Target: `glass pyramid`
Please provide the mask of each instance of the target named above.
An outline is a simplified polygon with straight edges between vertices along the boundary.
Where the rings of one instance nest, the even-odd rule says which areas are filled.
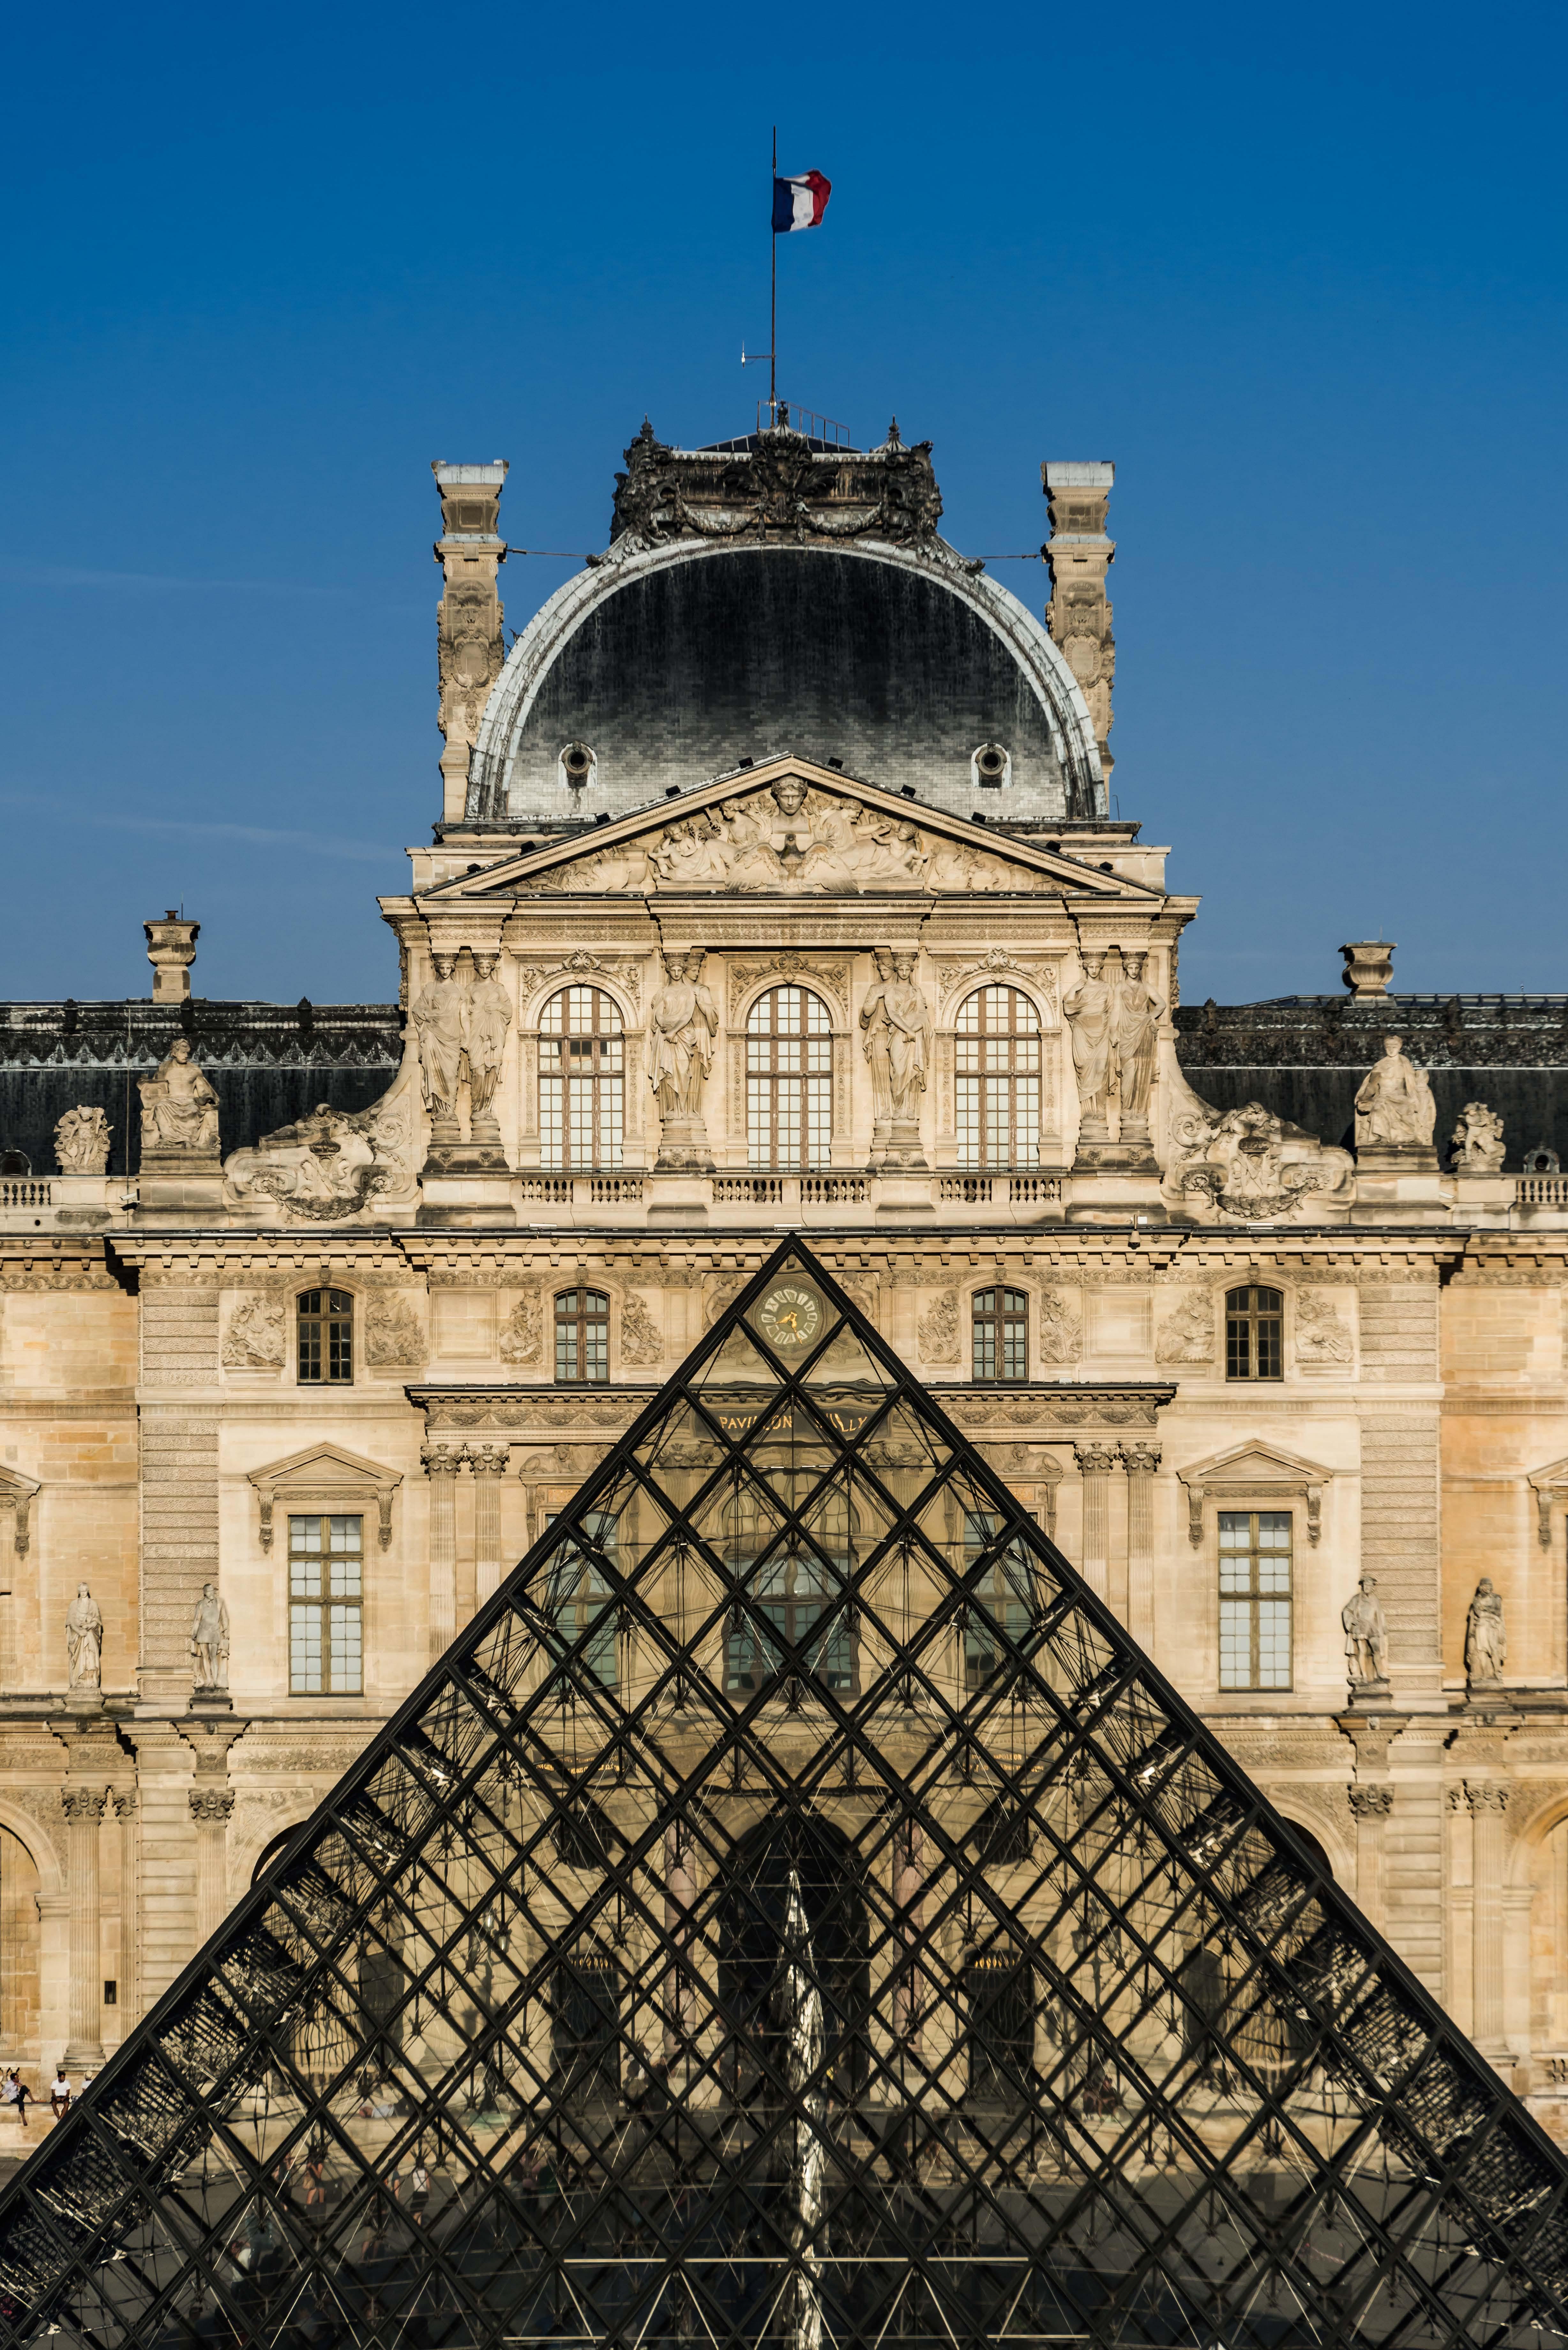
[[[524,2345],[1521,2345],[1565,2328],[1568,2167],[1521,2106],[1347,1902],[801,1244],[777,1253],[0,2199],[0,2343],[493,2350]]]

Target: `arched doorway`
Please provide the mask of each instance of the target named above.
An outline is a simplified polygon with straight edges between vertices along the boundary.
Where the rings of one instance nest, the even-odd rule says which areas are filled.
[[[29,2081],[36,2077],[41,2065],[42,2016],[41,1929],[38,1905],[39,1872],[26,1845],[8,1828],[0,1827],[0,2067],[16,2066]]]
[[[841,2100],[855,2096],[867,2073],[867,2013],[869,1991],[868,1930],[862,1873],[852,1846],[830,1823],[808,1814],[764,1821],[735,1847],[720,1912],[719,2004],[726,2036],[722,2076],[738,2103],[765,2098],[769,2066],[783,2071],[783,2033],[775,2009],[792,1870],[798,1882],[810,1944],[809,1967],[822,1997],[829,2089]]]

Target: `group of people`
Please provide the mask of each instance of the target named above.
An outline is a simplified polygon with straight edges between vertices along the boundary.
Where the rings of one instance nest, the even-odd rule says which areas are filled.
[[[22,2129],[26,2129],[26,2106],[33,2093],[21,2079],[16,2070],[12,2067],[0,2081],[0,2102],[16,2108]],[[71,2085],[62,2064],[58,2069],[47,2093],[51,2114],[56,2120],[62,2119],[70,2109],[73,2099]],[[88,2074],[84,2081],[84,2088],[92,2076]]]

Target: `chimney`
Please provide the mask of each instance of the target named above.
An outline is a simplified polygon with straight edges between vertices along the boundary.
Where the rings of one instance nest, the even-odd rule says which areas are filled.
[[[148,958],[153,968],[152,1001],[156,1003],[183,1003],[191,999],[190,966],[194,962],[200,922],[184,920],[176,910],[169,910],[161,920],[148,920],[143,925],[148,942]]]
[[[1106,595],[1106,574],[1115,556],[1115,545],[1106,534],[1106,509],[1115,476],[1114,463],[1087,461],[1046,461],[1041,467],[1051,534],[1043,549],[1053,588],[1045,617],[1052,636],[1063,651],[1087,702],[1107,785],[1114,762],[1108,748],[1115,658],[1111,605]]]
[[[486,700],[504,662],[503,608],[496,577],[508,550],[498,534],[498,507],[509,465],[499,459],[489,464],[460,464],[431,461],[441,504],[442,534],[432,551],[443,569],[443,593],[438,606],[439,724],[446,738],[441,765],[443,780],[442,821],[460,824],[466,813],[470,757]]]

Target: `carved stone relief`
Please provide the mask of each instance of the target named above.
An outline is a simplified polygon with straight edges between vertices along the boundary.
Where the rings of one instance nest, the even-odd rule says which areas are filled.
[[[364,1322],[366,1359],[372,1367],[386,1367],[422,1365],[428,1350],[421,1320],[410,1304],[389,1295],[374,1298],[367,1305]]]
[[[630,956],[603,956],[580,947],[558,961],[522,961],[518,965],[520,983],[525,996],[553,979],[561,985],[591,984],[600,981],[610,981],[628,997],[635,1017],[640,1017],[641,959]]]
[[[1298,1367],[1304,1370],[1351,1364],[1355,1354],[1352,1335],[1332,1300],[1311,1289],[1296,1295],[1293,1314],[1295,1356]]]
[[[661,1364],[665,1352],[664,1333],[649,1307],[647,1300],[639,1292],[628,1291],[620,1309],[620,1356],[622,1364],[639,1366]]]
[[[1211,1365],[1215,1353],[1215,1314],[1211,1297],[1207,1291],[1192,1292],[1180,1298],[1157,1329],[1156,1360],[1162,1365]]]
[[[520,1295],[501,1327],[499,1337],[499,1352],[504,1362],[517,1365],[536,1363],[540,1358],[543,1336],[543,1315],[540,1293],[536,1285],[530,1285]]]
[[[107,1115],[101,1107],[80,1106],[66,1110],[55,1128],[56,1154],[61,1172],[69,1175],[102,1175],[107,1170],[110,1148],[110,1129]]]
[[[283,1300],[263,1295],[243,1299],[231,1314],[222,1341],[221,1358],[225,1368],[281,1368],[286,1357],[286,1307]]]
[[[239,1210],[278,1209],[290,1220],[310,1222],[332,1222],[358,1215],[375,1199],[387,1207],[413,1198],[420,1149],[416,1079],[408,1063],[381,1098],[361,1113],[341,1113],[324,1104],[306,1118],[263,1137],[256,1146],[234,1152],[223,1163],[225,1206]]]
[[[961,1331],[958,1292],[950,1289],[940,1293],[918,1320],[918,1338],[922,1359],[932,1364],[955,1364],[961,1359]]]
[[[1172,1159],[1166,1181],[1166,1193],[1191,1212],[1209,1211],[1228,1222],[1277,1221],[1348,1196],[1353,1179],[1353,1162],[1347,1151],[1324,1145],[1256,1103],[1222,1114],[1191,1096],[1171,1118]]]
[[[1048,1286],[1040,1292],[1038,1357],[1044,1364],[1062,1365],[1078,1361],[1082,1349],[1082,1325],[1080,1314],[1075,1310],[1070,1295]]]
[[[841,1024],[847,1024],[849,966],[846,963],[827,962],[788,949],[768,960],[732,959],[729,967],[728,1023],[732,1030],[738,1024],[741,1004],[755,985],[771,979],[779,983],[806,986],[828,997],[838,1012]]]

